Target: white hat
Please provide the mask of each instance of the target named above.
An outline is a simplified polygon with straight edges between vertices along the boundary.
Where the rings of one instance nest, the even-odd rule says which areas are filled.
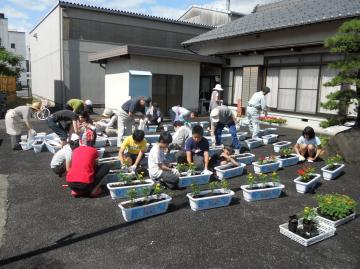
[[[85,103],[85,105],[90,106],[94,105],[93,104],[91,100],[86,100]]]
[[[80,139],[79,135],[75,133],[72,133],[71,137],[70,138],[71,141],[76,141]]]
[[[210,118],[212,122],[216,123],[219,122],[219,109],[215,108],[211,111],[210,116]]]
[[[110,108],[105,108],[103,114],[101,114],[105,117],[109,117],[113,114],[113,110]]]
[[[220,84],[216,84],[216,86],[212,89],[218,91],[223,91],[223,89]]]

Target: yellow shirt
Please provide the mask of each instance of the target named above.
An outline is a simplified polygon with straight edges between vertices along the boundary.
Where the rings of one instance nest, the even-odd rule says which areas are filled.
[[[121,145],[121,149],[123,150],[127,149],[129,154],[137,154],[141,151],[143,151],[145,152],[147,147],[147,143],[146,139],[144,139],[140,142],[135,142],[132,136],[128,136],[123,142]]]

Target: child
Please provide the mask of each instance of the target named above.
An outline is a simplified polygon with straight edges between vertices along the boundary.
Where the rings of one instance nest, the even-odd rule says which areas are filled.
[[[148,166],[150,178],[156,179],[160,179],[168,188],[172,189],[176,188],[179,178],[180,173],[177,169],[168,167],[165,163],[164,150],[166,150],[172,141],[172,135],[168,132],[161,133],[159,138],[159,142],[154,145],[150,151],[148,159]]]
[[[207,139],[203,137],[203,128],[199,125],[193,126],[192,136],[187,139],[185,143],[185,151],[179,151],[176,155],[178,162],[185,162],[185,159],[189,163],[195,163],[197,170],[204,170],[203,173],[212,173],[208,170],[209,166],[209,143]]]
[[[98,158],[99,156],[97,150],[93,147],[95,143],[96,139],[96,132],[90,129],[87,129],[85,134],[86,140],[86,144],[79,147],[74,150],[72,154],[72,158],[70,168],[67,174],[66,179],[68,186],[72,189],[71,194],[75,197],[82,196],[99,197],[102,193],[101,185],[105,177],[108,173],[110,168],[108,164],[104,164],[98,165]]]
[[[308,162],[314,162],[320,155],[323,151],[321,146],[321,142],[319,138],[315,135],[315,131],[312,127],[306,126],[302,133],[302,136],[298,139],[296,144],[294,148],[296,152],[300,157],[299,158],[300,161],[304,161],[306,158]]]
[[[125,139],[121,145],[119,152],[119,159],[122,165],[123,166],[127,166],[127,164],[131,164],[130,170],[135,171],[140,162],[144,155],[147,147],[147,142],[145,138],[144,140],[145,135],[144,131],[140,130],[135,130],[133,134]],[[127,150],[127,154],[125,154],[125,150]]]
[[[79,137],[77,134],[73,133],[70,140],[69,144],[65,145],[62,149],[55,153],[51,161],[51,162],[50,166],[54,173],[61,177],[67,172],[69,171],[70,167],[71,159],[72,155],[72,151],[78,147],[79,145]]]
[[[239,163],[234,160],[231,156],[233,149],[229,146],[225,146],[222,151],[218,160],[220,163],[220,165],[225,165],[229,163],[230,163],[235,166],[239,166]],[[213,159],[215,157],[214,155]]]

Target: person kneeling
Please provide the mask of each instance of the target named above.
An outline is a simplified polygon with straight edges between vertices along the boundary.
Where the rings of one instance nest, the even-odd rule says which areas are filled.
[[[68,186],[72,189],[71,193],[74,197],[83,196],[98,197],[102,192],[101,186],[103,181],[108,173],[110,169],[109,164],[103,164],[99,165],[98,162],[99,154],[94,146],[96,139],[96,133],[89,128],[84,135],[86,138],[86,143],[84,143],[73,151],[71,163],[69,173],[68,171],[66,179]]]
[[[135,171],[144,155],[147,147],[147,142],[145,138],[144,139],[145,135],[144,131],[140,130],[135,130],[132,136],[128,136],[123,142],[120,147],[119,154],[119,159],[121,163],[122,166],[130,166],[131,170]],[[125,150],[127,150],[127,152],[125,155]]]
[[[323,152],[323,151],[320,139],[317,137],[313,128],[309,126],[308,126],[303,129],[302,135],[297,141],[294,148],[296,152],[299,156],[299,161],[303,161],[307,159],[308,162],[314,162]]]
[[[150,178],[155,179],[161,179],[164,184],[169,188],[172,189],[176,188],[177,184],[179,180],[180,173],[177,169],[168,167],[165,162],[164,152],[172,141],[172,135],[168,132],[161,133],[159,138],[159,142],[154,145],[150,151],[148,159],[148,165]]]

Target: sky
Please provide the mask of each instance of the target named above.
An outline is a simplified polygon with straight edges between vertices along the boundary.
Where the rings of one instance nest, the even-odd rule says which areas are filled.
[[[178,19],[190,6],[194,5],[217,9],[225,9],[226,4],[226,0],[69,0],[69,2],[86,4],[115,9],[132,11],[147,14],[169,18]],[[5,13],[9,23],[9,29],[28,32],[55,6],[58,1],[56,0],[0,0],[0,13]],[[249,14],[252,11],[256,4],[261,4],[271,2],[271,0],[231,0],[231,10]]]

